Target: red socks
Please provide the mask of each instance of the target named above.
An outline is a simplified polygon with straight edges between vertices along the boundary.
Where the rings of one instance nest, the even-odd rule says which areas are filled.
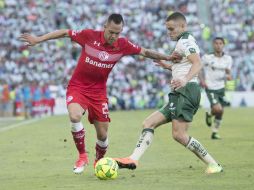
[[[96,142],[96,148],[95,146],[96,152],[96,160],[98,160],[102,158],[103,158],[106,153],[107,149],[107,147],[103,147],[99,146]]]
[[[83,128],[81,131],[76,132],[72,132],[73,138],[77,149],[80,155],[81,154],[85,153],[85,132]]]

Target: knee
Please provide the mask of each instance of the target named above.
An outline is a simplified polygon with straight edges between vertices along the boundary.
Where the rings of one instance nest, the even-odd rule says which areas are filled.
[[[222,107],[214,107],[212,110],[213,114],[215,115],[219,114],[219,115],[223,113],[223,111]]]
[[[183,133],[179,131],[173,131],[172,133],[173,139],[183,145],[186,145],[188,142],[187,143],[188,139],[186,139],[186,135]]]
[[[69,111],[69,117],[71,122],[74,123],[80,122],[82,117],[82,113],[81,113],[74,111]]]

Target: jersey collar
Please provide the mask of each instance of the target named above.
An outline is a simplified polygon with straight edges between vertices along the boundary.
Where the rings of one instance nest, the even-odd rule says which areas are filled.
[[[219,57],[215,55],[215,52],[212,52],[212,53],[215,57]],[[225,54],[226,53],[222,52],[222,56],[221,56],[222,58]]]
[[[185,35],[189,35],[191,33],[187,31],[183,32],[177,37],[177,41],[178,40]]]
[[[118,47],[118,40],[117,40],[111,45],[107,43],[104,37],[104,31],[101,31],[101,41],[103,45],[106,45],[111,46],[115,48]]]

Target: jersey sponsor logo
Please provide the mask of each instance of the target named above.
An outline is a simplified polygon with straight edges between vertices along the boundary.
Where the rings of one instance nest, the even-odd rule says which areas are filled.
[[[66,102],[67,100],[67,104],[68,103],[73,100],[73,96],[68,96]]]
[[[92,60],[91,58],[87,56],[85,59],[85,62],[90,64],[91,65],[101,68],[105,68],[110,69],[108,68],[113,68],[114,64],[107,64]]]
[[[101,51],[97,49],[94,48],[96,47],[92,47],[86,44],[85,47],[85,53],[90,56],[93,57],[95,57],[101,60],[101,61],[114,62],[118,61],[123,55],[122,53],[116,53],[116,54],[105,52],[107,51]]]
[[[99,54],[99,58],[101,61],[105,61],[109,59],[109,54],[105,51],[101,51]]]

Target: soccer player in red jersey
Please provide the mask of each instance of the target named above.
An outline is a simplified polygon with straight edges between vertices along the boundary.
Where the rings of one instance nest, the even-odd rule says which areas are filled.
[[[88,163],[88,156],[85,147],[85,130],[81,120],[82,117],[87,110],[89,114],[88,117],[90,123],[94,125],[97,133],[96,152],[95,165],[97,161],[105,155],[108,145],[108,137],[107,133],[110,120],[109,116],[107,95],[106,88],[106,83],[109,74],[113,67],[123,56],[130,55],[141,55],[152,59],[173,61],[181,58],[177,54],[173,53],[172,55],[163,55],[152,50],[141,47],[131,42],[126,38],[119,36],[123,29],[124,23],[122,16],[119,14],[111,14],[108,18],[103,31],[98,31],[91,29],[86,29],[78,31],[63,29],[59,30],[40,36],[35,36],[28,34],[22,34],[20,39],[28,44],[29,47],[45,41],[58,38],[69,37],[73,41],[78,43],[83,48],[77,65],[67,88],[66,99],[67,107],[71,124],[71,130],[76,147],[79,153],[79,157],[74,166],[73,173],[82,173],[85,167]]]

